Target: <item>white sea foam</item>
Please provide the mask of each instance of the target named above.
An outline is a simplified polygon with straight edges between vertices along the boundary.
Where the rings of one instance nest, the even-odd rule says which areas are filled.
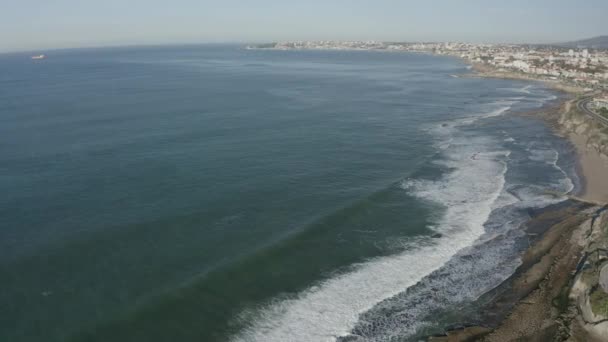
[[[467,241],[472,242],[472,235],[461,231],[461,236],[454,236],[461,241],[455,244],[447,241],[440,245],[426,247],[394,257],[380,258],[359,266],[353,272],[340,275],[308,290],[291,299],[287,299],[272,303],[258,313],[253,325],[234,338],[233,341],[262,341],[266,342],[281,341],[334,341],[337,337],[347,335],[357,322],[360,314],[370,309],[377,303],[396,294],[413,285],[424,276],[441,266],[462,247],[466,246]]]
[[[526,86],[522,88],[521,87],[521,92],[528,94],[532,94],[531,93],[530,89],[532,89],[532,85],[528,85]]]
[[[531,94],[531,89],[533,89],[533,86],[531,85],[527,85],[521,88],[500,88],[501,90],[505,90],[518,93]]]
[[[492,209],[495,210],[501,208],[518,203],[520,199],[505,189],[501,193],[497,200],[496,200]]]
[[[558,97],[554,95],[551,95],[549,96],[543,100],[547,101],[552,101],[557,99]]]
[[[283,341],[334,341],[337,337],[347,335],[356,325],[361,314],[371,309],[380,302],[402,292],[445,264],[459,251],[473,244],[484,232],[484,224],[488,219],[504,186],[507,167],[504,160],[508,155],[508,151],[485,150],[477,153],[478,146],[488,146],[488,141],[482,137],[457,140],[446,154],[444,163],[454,170],[438,181],[410,180],[403,182],[403,188],[420,199],[440,204],[445,208],[445,212],[436,224],[435,230],[441,232],[445,238],[437,240],[425,239],[410,241],[408,251],[395,256],[377,258],[354,267],[352,271],[335,276],[291,298],[276,300],[254,313],[246,314],[247,320],[253,323],[234,337],[232,341],[262,341],[266,342]]]
[[[549,164],[553,164],[557,162],[558,158],[558,153],[556,150],[552,149],[529,149],[530,154],[528,158],[533,161],[549,163]]]
[[[464,303],[469,303],[499,284],[512,274],[520,262],[516,246],[524,237],[525,231],[518,229],[527,217],[518,208],[545,207],[551,204],[560,202],[565,199],[546,195],[543,187],[510,184],[505,186],[499,197],[493,202],[491,218],[484,224],[485,232],[471,247],[463,249],[454,256],[442,267],[405,292],[384,301],[363,315],[352,333],[353,341],[378,342],[401,340],[419,333],[420,329],[432,327],[434,321],[429,313],[448,308],[455,308]],[[469,139],[455,138],[451,150],[453,157],[441,163],[449,167],[459,167],[455,161],[470,153],[473,146],[495,146],[490,139],[477,138],[468,146]],[[496,151],[486,150],[477,155],[475,163],[491,160],[509,160],[510,154],[506,151]],[[431,190],[436,182],[420,181],[406,182],[406,189],[416,190],[416,186],[422,185],[422,196],[428,191],[432,194],[438,192]],[[545,162],[550,165],[557,161],[556,154],[548,154],[549,159]],[[450,205],[458,205],[458,203],[447,203]],[[476,174],[477,170],[471,173]]]
[[[509,100],[499,100],[487,106],[493,109],[477,114],[473,115],[469,117],[458,119],[453,122],[454,126],[465,126],[470,125],[480,120],[501,116],[513,108],[511,107],[520,101],[517,99],[511,99]]]
[[[428,316],[429,313],[472,301],[510,276],[520,263],[516,253],[518,241],[524,237],[524,232],[518,228],[526,219],[525,211],[517,210],[519,208],[543,207],[563,201],[564,197],[549,196],[546,192],[547,188],[528,184],[518,185],[509,184],[504,186],[500,194],[491,207],[491,218],[484,224],[485,232],[470,247],[462,249],[450,259],[447,263],[412,287],[405,291],[378,304],[361,316],[359,322],[352,332],[352,340],[371,342],[399,340],[417,333],[419,329],[433,325]],[[436,162],[451,169],[461,170],[462,166],[458,162],[468,158],[473,168],[468,170],[472,175],[483,176],[478,169],[472,169],[487,161],[509,160],[510,155],[508,151],[487,150],[488,146],[499,146],[498,142],[488,138],[464,136],[457,127],[471,124],[483,118],[488,114],[465,120],[456,120],[429,131],[450,142],[448,146],[440,145],[442,154],[449,154],[449,158]],[[443,194],[437,197],[433,195],[445,190],[441,183],[418,180],[412,180],[405,183],[405,188],[417,194],[424,199],[436,202],[447,199]],[[541,153],[535,157],[544,162],[557,168],[559,153]],[[503,133],[505,138],[503,142],[515,142],[504,130]],[[565,173],[559,184],[570,181]],[[440,223],[432,229],[441,231],[444,226]],[[448,206],[453,207],[460,203],[446,201]],[[559,190],[565,187],[554,184]],[[451,238],[450,234],[445,234],[447,238]]]
[[[574,184],[566,172],[559,165],[559,152],[553,149],[534,149],[528,148],[527,151],[529,152],[528,159],[535,162],[549,165],[563,177],[547,177],[546,180],[550,183],[542,184],[510,184],[507,189],[508,192],[519,200],[515,205],[520,208],[543,208],[553,204],[559,203],[567,199],[565,196],[555,196],[555,192],[566,194],[570,192],[575,188]],[[557,179],[557,182],[553,181],[554,179]]]
[[[505,105],[507,106],[503,106],[479,117],[476,119],[482,119],[500,116],[508,111],[512,108],[512,104],[516,101],[514,101],[510,104]]]
[[[532,95],[532,97],[519,97],[515,99],[520,100],[524,100],[530,102],[535,102],[537,107],[541,107],[547,102],[555,100],[558,98],[555,94],[549,92],[541,88],[538,88],[533,85],[527,85],[521,88],[499,88],[502,90],[510,91],[515,93],[519,93],[528,95]]]
[[[567,193],[571,192],[575,187],[567,172],[558,164],[560,155],[558,151],[554,149],[527,149],[530,153],[529,159],[534,161],[546,163],[550,165],[556,170],[560,172],[564,177],[560,179],[559,184],[560,186],[558,190]]]
[[[464,126],[468,126],[480,120],[501,116],[510,110],[517,101],[501,101],[493,104],[494,106],[501,105],[497,108],[481,113],[462,118],[455,119],[427,129],[430,133],[442,138],[435,147],[447,146],[451,143],[453,131],[456,128]]]
[[[516,267],[517,259],[503,260],[500,256],[492,257],[492,251],[502,255],[499,249],[509,249],[514,237],[509,238],[507,243],[501,243],[502,234],[515,234],[516,230],[511,228],[486,235],[484,226],[493,211],[513,205],[524,207],[543,206],[563,200],[543,196],[543,189],[526,186],[505,188],[505,178],[510,152],[493,146],[499,146],[498,142],[488,137],[461,135],[458,127],[470,125],[481,119],[499,116],[510,110],[513,103],[493,103],[493,110],[474,116],[445,123],[429,131],[439,139],[438,150],[442,157],[437,163],[447,167],[451,171],[438,180],[409,179],[403,182],[403,189],[422,200],[440,204],[446,210],[433,226],[433,230],[440,232],[444,238],[436,240],[422,238],[405,242],[406,251],[395,256],[377,258],[355,266],[348,272],[339,274],[296,295],[275,300],[256,310],[243,313],[241,317],[246,326],[232,341],[256,342],[293,341],[334,341],[338,337],[348,335],[359,322],[360,316],[384,301],[403,293],[429,275],[448,264],[453,264],[452,258],[469,250],[471,246],[497,239],[496,246],[483,251],[490,265],[510,270]],[[495,273],[484,275],[489,281],[462,288],[464,292],[450,297],[474,298],[487,290],[484,286],[492,286],[508,275]],[[400,337],[414,333],[420,321],[413,319],[410,325],[399,325],[388,330],[397,331]],[[456,262],[456,267],[472,267],[466,263]],[[557,166],[557,158],[548,158],[552,162]],[[518,226],[520,222],[513,221],[513,227]],[[415,312],[408,312],[414,317],[419,317]]]

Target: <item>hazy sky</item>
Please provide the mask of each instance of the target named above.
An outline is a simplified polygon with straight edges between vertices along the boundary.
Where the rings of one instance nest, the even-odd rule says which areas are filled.
[[[204,42],[257,42],[281,40],[360,39],[411,41],[439,41],[448,40],[500,42],[557,42],[608,34],[608,0],[416,0],[197,0],[97,0],[0,0],[0,51],[27,50],[40,50],[54,48],[135,44],[191,43]]]

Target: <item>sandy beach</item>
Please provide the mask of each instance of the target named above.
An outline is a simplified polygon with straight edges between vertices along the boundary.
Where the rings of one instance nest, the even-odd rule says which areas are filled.
[[[533,114],[542,117],[557,133],[570,141],[576,150],[578,161],[578,175],[581,179],[582,187],[578,193],[574,194],[579,198],[593,203],[602,204],[608,203],[608,157],[599,150],[605,150],[605,140],[607,136],[608,127],[577,111],[575,105],[576,99],[566,99],[558,106],[543,109]],[[572,97],[578,93],[569,92],[565,97]]]
[[[608,270],[608,189],[608,157],[604,154],[608,146],[608,128],[582,113],[578,112],[575,105],[577,96],[584,90],[552,82],[542,82],[550,87],[563,93],[561,102],[524,115],[532,115],[541,118],[560,135],[568,139],[576,150],[578,159],[577,171],[582,185],[569,201],[545,209],[522,227],[530,237],[531,245],[522,257],[522,264],[510,278],[478,300],[481,320],[463,324],[464,328],[447,331],[446,335],[431,337],[428,341],[439,342],[483,341],[488,342],[519,341],[608,341],[608,312],[596,312],[605,305],[596,301],[608,297],[601,292],[598,274],[604,269]],[[538,81],[519,74],[504,72],[477,65],[473,77],[492,77]]]
[[[557,133],[569,139],[576,149],[579,160],[579,171],[582,183],[581,193],[574,194],[582,199],[599,203],[608,203],[608,157],[598,150],[606,145],[590,142],[591,137],[596,138],[602,129],[608,133],[608,128],[581,113],[577,118],[572,118],[576,113],[575,98],[586,91],[581,88],[563,84],[558,81],[551,81],[539,80],[520,73],[505,71],[499,71],[486,65],[474,64],[473,68],[475,72],[474,77],[480,77],[514,79],[537,82],[562,93],[564,98],[559,105],[543,108],[530,114],[542,117]],[[589,129],[595,125],[595,132]],[[565,117],[566,113],[570,117]]]
[[[584,178],[584,189],[580,196],[583,199],[595,202],[608,203],[608,160],[604,157],[595,149],[587,145],[588,138],[584,134],[571,133],[567,136],[577,149],[580,165],[581,176]]]

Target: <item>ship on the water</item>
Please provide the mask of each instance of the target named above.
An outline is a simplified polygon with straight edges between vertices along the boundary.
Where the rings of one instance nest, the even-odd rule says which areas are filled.
[[[41,60],[46,58],[47,57],[43,54],[39,54],[41,55],[32,56],[31,59],[34,60]]]

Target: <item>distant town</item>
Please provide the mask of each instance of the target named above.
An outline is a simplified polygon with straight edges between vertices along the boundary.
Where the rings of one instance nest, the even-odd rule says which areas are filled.
[[[595,107],[603,112],[608,108],[608,97],[605,92],[608,91],[608,49],[571,48],[555,46],[456,43],[452,42],[436,43],[415,43],[360,41],[295,41],[256,45],[249,48],[261,48],[283,50],[372,50],[417,52],[456,56],[464,59],[474,65],[481,67],[488,67],[498,72],[506,72],[519,74],[528,78],[557,81],[568,85],[580,87],[590,92],[596,92]]]

